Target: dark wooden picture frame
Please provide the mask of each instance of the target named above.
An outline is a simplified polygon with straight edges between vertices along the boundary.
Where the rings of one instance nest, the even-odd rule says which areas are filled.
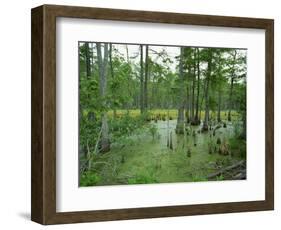
[[[249,211],[274,210],[274,72],[274,21],[270,19],[247,18],[203,15],[123,10],[66,6],[45,5],[32,9],[32,123],[32,156],[31,161],[32,165],[31,210],[31,220],[43,224],[56,224],[82,222],[132,219],[207,214],[239,212]],[[265,153],[265,201],[238,202],[207,204],[172,206],[137,208],[93,211],[65,212],[56,212],[56,21],[56,17],[64,17],[111,20],[138,22],[161,23],[229,27],[265,29],[265,66],[266,88],[265,141],[266,148]]]

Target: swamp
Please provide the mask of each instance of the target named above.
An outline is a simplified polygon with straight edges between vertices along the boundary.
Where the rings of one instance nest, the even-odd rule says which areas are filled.
[[[119,185],[209,181],[240,180],[246,179],[246,98],[247,50],[231,48],[189,47],[140,44],[125,44],[90,42],[79,42],[79,186]]]

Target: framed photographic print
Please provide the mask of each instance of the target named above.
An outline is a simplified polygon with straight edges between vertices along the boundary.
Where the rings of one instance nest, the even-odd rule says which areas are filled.
[[[265,210],[274,209],[274,41],[274,22],[270,19],[247,18],[140,11],[49,5],[43,5],[32,10],[32,220],[42,224],[52,224],[192,215]]]

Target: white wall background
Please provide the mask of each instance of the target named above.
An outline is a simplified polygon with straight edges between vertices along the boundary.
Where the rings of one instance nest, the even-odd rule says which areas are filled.
[[[281,53],[280,41],[281,37],[281,18],[279,0],[257,0],[253,1],[237,0],[148,0],[131,1],[127,0],[81,0],[77,1],[63,0],[36,0],[30,1],[10,0],[1,2],[0,13],[0,80],[0,109],[0,149],[1,153],[0,168],[1,185],[0,190],[0,229],[43,229],[43,227],[30,221],[30,88],[30,9],[41,4],[61,4],[143,10],[166,11],[205,14],[271,18],[275,19],[275,130],[275,211],[230,214],[154,219],[122,221],[51,226],[49,229],[104,229],[169,229],[181,228],[198,229],[229,229],[276,229],[280,225],[281,211],[281,201],[280,197],[281,187],[280,175],[281,171],[281,158],[279,154],[281,150],[281,145],[278,141],[281,137],[281,125],[279,117],[281,116],[281,107],[280,103],[281,93],[280,87],[281,81],[279,77],[281,73],[280,65]]]

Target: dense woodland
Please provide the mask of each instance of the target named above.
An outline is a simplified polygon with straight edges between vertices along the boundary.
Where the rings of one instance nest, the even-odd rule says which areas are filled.
[[[179,47],[148,45],[135,45],[80,42],[79,50],[79,129],[80,186],[119,184],[128,184],[195,181],[237,179],[246,179],[245,163],[246,151],[246,50],[226,48]]]

